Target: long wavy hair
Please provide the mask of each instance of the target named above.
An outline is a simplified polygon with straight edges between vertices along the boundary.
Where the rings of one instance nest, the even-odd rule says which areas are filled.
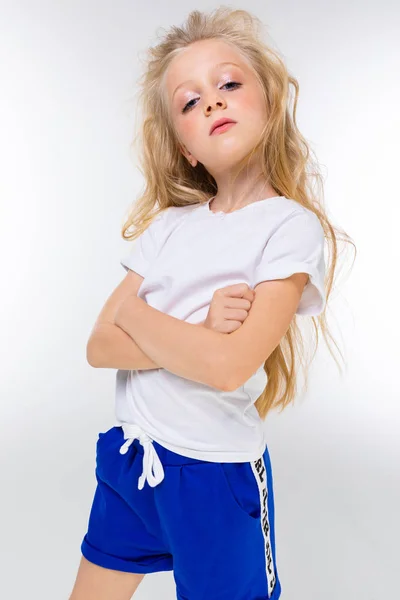
[[[193,10],[182,27],[172,26],[157,45],[149,48],[143,76],[139,80],[137,112],[140,116],[140,124],[133,145],[137,145],[140,171],[144,174],[146,188],[130,209],[122,228],[122,238],[133,241],[144,231],[158,214],[170,206],[179,207],[206,202],[217,193],[216,182],[200,162],[194,169],[180,151],[180,142],[173,125],[165,93],[164,80],[167,69],[174,57],[191,44],[201,40],[218,39],[230,44],[251,63],[261,85],[266,102],[268,118],[257,145],[241,162],[236,176],[247,166],[254,155],[258,156],[262,175],[280,195],[294,200],[317,215],[323,228],[328,252],[325,281],[326,303],[323,313],[312,319],[315,346],[313,356],[306,361],[305,345],[297,314],[293,319],[286,333],[264,364],[268,380],[265,388],[254,404],[262,420],[272,408],[281,407],[281,412],[297,396],[298,364],[303,367],[306,389],[308,385],[308,369],[318,347],[318,334],[320,329],[331,354],[340,369],[329,343],[330,338],[341,353],[328,328],[326,316],[337,264],[338,233],[342,233],[344,241],[354,244],[343,230],[337,230],[328,219],[323,198],[323,179],[309,146],[297,127],[296,114],[299,86],[297,79],[290,75],[279,55],[263,41],[261,33],[263,26],[258,18],[246,11],[221,6],[209,13]],[[294,90],[294,98],[291,106],[290,85]]]

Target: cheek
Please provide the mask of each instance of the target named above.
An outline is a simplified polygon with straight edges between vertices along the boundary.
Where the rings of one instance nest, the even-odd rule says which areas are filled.
[[[249,114],[253,117],[257,116],[258,117],[265,117],[266,113],[266,109],[264,99],[260,94],[256,93],[250,93],[243,96],[241,104],[242,108]]]
[[[189,115],[180,121],[179,126],[179,132],[182,139],[185,143],[189,142],[193,142],[194,139],[196,139],[197,129],[196,120]]]

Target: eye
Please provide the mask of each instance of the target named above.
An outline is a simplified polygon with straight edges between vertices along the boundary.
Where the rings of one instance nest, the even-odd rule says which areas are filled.
[[[233,84],[234,87],[228,89],[227,91],[231,91],[241,86],[243,84],[234,81],[230,81],[223,85],[221,89],[225,87]],[[194,98],[185,105],[182,111],[182,113],[184,113],[191,109],[191,108],[196,105],[190,104],[196,99]]]

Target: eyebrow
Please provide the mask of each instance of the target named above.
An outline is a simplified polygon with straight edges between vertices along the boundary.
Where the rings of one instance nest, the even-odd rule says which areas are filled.
[[[237,64],[233,62],[227,61],[223,62],[214,65],[213,69],[220,66],[229,64],[234,65],[240,68],[241,68],[240,65]],[[187,83],[194,80],[188,80],[184,82],[183,82],[176,87],[172,97],[173,98],[178,89]]]

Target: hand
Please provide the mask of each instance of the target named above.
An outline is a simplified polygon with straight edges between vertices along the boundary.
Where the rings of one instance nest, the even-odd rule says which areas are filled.
[[[231,333],[239,328],[247,317],[256,293],[245,283],[239,283],[219,289],[214,292],[207,316],[202,326],[221,333]]]

